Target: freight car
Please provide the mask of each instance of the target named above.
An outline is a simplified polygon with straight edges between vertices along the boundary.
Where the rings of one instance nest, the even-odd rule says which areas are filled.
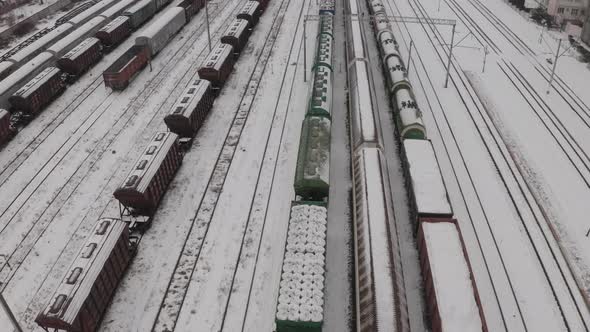
[[[58,59],[75,47],[81,42],[88,37],[93,35],[108,22],[106,20],[104,17],[99,16],[94,18],[90,20],[86,23],[48,48],[47,47],[47,51],[53,54],[56,59]]]
[[[238,13],[236,18],[246,20],[249,24],[249,29],[253,29],[256,24],[257,24],[261,14],[260,6],[257,1],[247,1]]]
[[[445,185],[433,147],[429,140],[407,139],[403,139],[403,148],[401,149],[409,201],[412,219],[416,221],[416,227],[418,227],[418,218],[436,217],[441,218],[452,218],[453,212],[451,205],[449,201]]]
[[[182,138],[192,138],[197,132],[202,125],[213,104],[215,97],[210,82],[206,80],[197,79],[184,90],[181,96],[172,107],[172,111],[163,119],[170,131],[178,135]]]
[[[103,72],[103,76],[105,85],[115,90],[123,90],[128,86],[130,81],[134,78],[137,73],[147,65],[150,58],[149,50],[147,48],[134,45],[129,49],[110,66]]]
[[[157,10],[155,0],[143,0],[138,2],[129,8],[124,11],[122,15],[130,17],[130,23],[133,30],[138,28],[155,14]]]
[[[224,34],[221,38],[221,42],[232,46],[235,56],[238,57],[240,53],[245,46],[248,40],[251,33],[251,29],[248,29],[249,22],[245,20],[241,19],[235,19],[228,27]]]
[[[426,303],[430,318],[433,332],[454,331],[488,331],[479,296],[463,240],[455,219],[426,219],[420,220],[417,238],[417,242],[422,273],[425,286]]]
[[[184,0],[179,3],[178,6],[184,9],[186,14],[186,22],[190,21],[192,17],[198,13],[205,5],[205,0]]]
[[[335,15],[335,1],[333,0],[320,0],[319,13],[320,15],[327,14],[331,15]]]
[[[62,93],[65,88],[61,75],[62,75],[61,71],[55,67],[48,67],[17,91],[9,100],[13,107],[15,109],[22,112],[26,117],[32,117],[36,115],[42,110],[44,106],[48,104],[55,99],[58,95]]]
[[[312,93],[307,115],[315,115],[324,116],[329,118],[331,116],[332,100],[332,73],[330,69],[324,66],[317,66],[314,70]]]
[[[106,51],[110,51],[128,37],[131,33],[130,18],[126,16],[119,16],[99,30],[95,35],[100,41]]]
[[[329,193],[329,171],[330,149],[330,130],[331,122],[329,118],[321,116],[308,116],[303,120],[294,185],[295,192],[301,200],[318,201],[327,200]]]
[[[82,247],[48,303],[34,321],[45,330],[51,329],[71,331],[91,332],[97,330],[106,309],[133,255],[133,247],[129,242],[129,231],[126,223],[113,219],[100,219]]]
[[[54,61],[54,58],[52,54],[48,52],[43,52],[11,74],[0,82],[0,108],[9,109],[10,107],[9,98],[18,90],[37,75]]]
[[[267,8],[269,0],[254,0],[257,1],[259,4],[259,9],[261,13]]]
[[[13,137],[16,132],[15,128],[12,125],[10,120],[11,116],[11,113],[3,109],[0,109],[0,145],[2,145]]]
[[[180,7],[172,7],[162,14],[136,37],[135,41],[135,45],[143,47],[144,46],[148,48],[152,57],[159,53],[169,41],[186,23],[186,18],[184,9]]]
[[[418,108],[411,90],[406,87],[398,89],[395,93],[395,98],[391,101],[396,103],[396,116],[397,126],[400,136],[405,139],[426,139],[426,131],[423,123],[421,111]]]
[[[199,77],[207,80],[211,82],[214,88],[218,89],[222,87],[233,69],[235,61],[233,54],[233,47],[227,44],[219,43],[209,54],[205,61],[203,66],[198,71]]]
[[[130,217],[140,216],[151,217],[154,213],[170,182],[181,164],[183,156],[178,144],[178,136],[170,132],[158,132],[152,139],[127,177],[120,187],[114,192],[114,196],[119,202],[122,219]]]
[[[282,332],[303,331],[308,332],[321,332],[323,323],[324,294],[325,284],[325,261],[327,218],[327,209],[323,203],[292,201],[287,238],[287,242],[284,255],[276,315],[276,332]]]
[[[102,56],[101,45],[97,38],[92,37],[85,40],[57,61],[57,66],[63,71],[69,75],[69,80],[72,81],[88,70],[93,65],[99,61]]]

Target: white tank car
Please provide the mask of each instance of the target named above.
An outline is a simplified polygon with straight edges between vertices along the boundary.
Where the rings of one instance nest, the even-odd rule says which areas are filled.
[[[411,86],[407,76],[407,70],[399,55],[397,54],[389,54],[384,56],[383,62],[386,68],[387,72],[390,95],[394,96],[393,95],[399,88],[404,87],[411,89]]]
[[[395,94],[395,104],[397,108],[398,128],[400,135],[404,138],[413,138],[422,139],[426,137],[425,129],[422,118],[421,112],[418,108],[410,89],[406,88],[399,88]]]

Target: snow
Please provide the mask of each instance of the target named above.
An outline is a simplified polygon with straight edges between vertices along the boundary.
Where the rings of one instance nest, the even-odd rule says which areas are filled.
[[[440,316],[442,331],[482,331],[482,324],[474,294],[474,290],[471,283],[471,274],[464,255],[461,240],[455,224],[451,223],[432,223],[426,222],[421,224],[424,239],[430,265],[430,269],[438,310]]]
[[[44,84],[54,76],[59,74],[60,70],[55,67],[48,67],[32,79],[14,94],[15,96],[19,96],[26,99],[34,92],[38,90],[40,86]]]
[[[14,16],[16,19],[15,24],[27,18],[49,6],[58,1],[56,0],[44,0],[42,1],[33,1],[29,2],[11,10],[7,13],[3,14],[0,18],[0,29],[9,28],[9,26],[5,24],[5,20],[6,20],[8,16]]]
[[[203,63],[203,68],[207,68],[212,69],[216,71],[219,71],[221,67],[225,62],[227,58],[233,56],[232,51],[232,45],[220,43],[212,49],[205,61]]]
[[[350,87],[351,95],[351,106],[353,110],[352,114],[353,120],[355,144],[358,144],[359,140],[366,142],[377,141],[377,134],[375,126],[375,121],[372,110],[374,109],[370,98],[366,97],[371,95],[368,82],[367,71],[367,65],[363,60],[354,61],[354,69],[350,69],[351,75],[354,75],[354,79],[350,80],[352,82],[356,82],[356,85]]]
[[[299,180],[303,182],[301,186],[307,186],[303,183],[307,181],[316,181],[327,187],[329,183],[330,155],[330,131],[331,123],[329,119],[325,117],[313,116],[308,116],[304,121],[302,131],[302,139],[300,145],[300,153],[298,159],[298,168],[295,182],[297,187]]]
[[[40,38],[19,51],[15,54],[9,58],[13,60],[22,65],[21,61],[28,59],[32,55],[41,51],[49,45],[59,39],[63,37],[66,33],[71,31],[73,25],[67,22],[57,27]]]
[[[99,15],[106,17],[107,19],[111,19],[115,20],[119,17],[115,18],[113,17],[120,15],[125,9],[133,4],[137,0],[120,0],[115,4],[111,6]]]
[[[47,52],[43,52],[1,81],[0,82],[0,98],[1,102],[0,107],[7,108],[7,98],[14,92],[25,84],[27,79],[32,79],[37,71],[37,73],[54,59],[51,53]]]
[[[72,23],[77,27],[78,27],[90,20],[96,19],[94,17],[99,17],[104,10],[120,0],[101,0],[89,8],[80,13],[68,21]],[[111,17],[106,17],[109,18]]]
[[[278,321],[307,322],[319,323],[323,321],[325,258],[327,211],[326,207],[303,204],[292,206],[287,236],[287,240],[283,263],[276,316]]]
[[[445,215],[450,216],[454,213],[447,197],[447,191],[440,172],[437,159],[431,143],[427,140],[404,139],[403,144],[405,153],[408,163],[410,176],[412,185],[412,189],[417,207],[418,214],[423,215]]]

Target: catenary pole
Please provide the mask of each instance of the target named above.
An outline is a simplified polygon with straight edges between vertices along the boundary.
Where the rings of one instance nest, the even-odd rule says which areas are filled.
[[[205,9],[207,26],[208,42],[209,51],[211,51],[211,44],[210,27],[208,11],[208,0],[205,0]]]
[[[447,65],[447,73],[446,75],[444,88],[447,88],[450,74],[450,68],[452,55],[455,32],[455,29],[456,25],[453,25],[452,32],[450,47]]]
[[[552,70],[551,74],[548,88],[546,93],[549,94],[552,87],[552,84],[554,76],[557,63],[559,57],[559,53],[561,45],[562,39],[560,38],[558,42],[558,46],[553,64]]]

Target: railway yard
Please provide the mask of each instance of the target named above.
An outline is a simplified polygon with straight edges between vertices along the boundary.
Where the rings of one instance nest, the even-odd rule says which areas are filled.
[[[183,0],[96,0],[65,16],[21,47],[15,48],[0,58],[0,292],[10,310],[0,306],[0,331],[329,331],[588,331],[590,327],[590,226],[585,219],[590,192],[590,94],[586,92],[589,72],[559,31],[544,31],[502,0]],[[557,47],[562,53],[553,80],[550,76]]]

